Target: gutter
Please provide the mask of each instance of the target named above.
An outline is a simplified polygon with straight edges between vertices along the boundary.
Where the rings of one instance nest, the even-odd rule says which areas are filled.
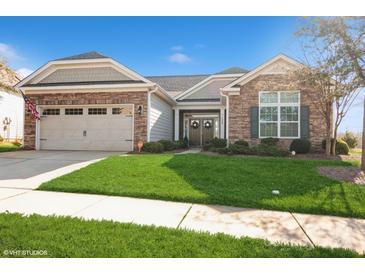
[[[150,138],[151,122],[151,94],[157,92],[158,88],[158,87],[156,84],[153,89],[147,92],[147,142],[150,142]]]
[[[226,122],[225,120],[226,124],[226,133],[227,145],[226,145],[228,148],[229,144],[229,96],[224,94],[222,90],[222,88],[220,92],[220,93],[222,97],[225,97],[226,99]]]

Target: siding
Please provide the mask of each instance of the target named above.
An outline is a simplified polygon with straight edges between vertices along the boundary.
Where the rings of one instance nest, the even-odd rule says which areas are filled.
[[[171,106],[155,94],[151,94],[151,103],[150,134],[150,141],[157,141],[163,139],[172,140],[173,128],[173,112]]]
[[[16,95],[10,94],[0,90],[0,124],[1,122],[0,131],[0,136],[6,138],[10,138],[11,140],[16,139],[23,139],[24,115],[24,101],[22,97]],[[12,122],[10,124],[10,130],[5,132],[4,128],[2,123],[5,118],[6,117],[10,118]]]
[[[52,73],[48,76],[43,79],[40,83],[45,83],[76,82],[99,81],[104,81],[131,80],[130,78],[112,68],[108,67],[96,67],[94,68],[75,68],[59,69]]]
[[[185,99],[219,99],[220,97],[220,88],[222,88],[230,83],[237,78],[231,78],[229,79],[216,79],[214,80],[210,83],[203,87],[199,88],[190,95],[184,98]]]

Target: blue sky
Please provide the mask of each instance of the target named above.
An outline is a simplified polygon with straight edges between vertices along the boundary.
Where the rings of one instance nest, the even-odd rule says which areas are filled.
[[[113,58],[143,75],[205,74],[217,72],[232,66],[238,66],[248,69],[252,69],[279,53],[283,53],[302,61],[302,56],[299,44],[293,34],[300,25],[301,19],[296,17],[0,17],[0,55],[5,56],[11,66],[15,69],[26,74],[36,69],[50,60],[89,51],[95,50]],[[362,111],[360,97],[356,105],[351,111],[343,123],[342,130],[347,128],[354,131],[361,131]]]

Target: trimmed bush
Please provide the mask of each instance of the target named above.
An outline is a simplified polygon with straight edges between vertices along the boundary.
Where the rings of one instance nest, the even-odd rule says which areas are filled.
[[[345,141],[341,140],[337,140],[336,145],[336,154],[341,155],[348,155],[349,153],[349,147],[347,143]]]
[[[164,151],[164,148],[162,144],[158,142],[148,142],[144,144],[142,148],[142,151],[153,153],[160,153]]]
[[[309,152],[310,150],[311,144],[309,140],[303,139],[294,139],[291,144],[290,147],[289,151],[294,151],[297,153],[301,154],[305,154]]]
[[[274,138],[271,137],[267,138],[261,139],[260,143],[264,145],[271,146],[276,146],[279,140],[278,138]]]
[[[256,151],[257,155],[264,156],[283,157],[285,157],[289,155],[291,153],[287,150],[284,150],[275,146],[273,146],[262,144],[260,144],[256,146],[252,148],[252,149]]]
[[[227,140],[225,139],[220,139],[216,137],[215,138],[214,137],[210,143],[213,146],[211,147],[218,148],[223,148],[227,146]]]
[[[341,139],[347,143],[350,149],[351,148],[355,148],[358,144],[358,138],[351,132],[346,130],[345,134],[344,135]]]
[[[12,144],[17,146],[21,146],[23,144],[19,141],[14,141],[10,143],[12,143]]]
[[[247,154],[248,150],[249,150],[248,146],[246,146],[235,144],[231,144],[230,146],[229,144],[228,150],[234,154]]]
[[[202,146],[203,151],[209,151],[213,149],[213,147],[211,143],[207,143]]]
[[[178,140],[180,141],[175,141],[173,142],[175,149],[181,149],[186,148],[186,145],[184,141],[182,140]]]
[[[211,150],[220,154],[232,154],[232,153],[229,148],[225,147],[223,148],[214,148]]]
[[[166,151],[170,151],[174,150],[176,146],[175,146],[174,142],[173,142],[169,140],[159,140],[158,142],[162,144],[164,150]]]
[[[337,140],[336,143],[336,155],[348,155],[349,151],[349,147],[345,141],[341,140]],[[322,149],[326,150],[325,149],[326,145],[326,140],[323,140],[322,143]],[[333,143],[334,139],[331,139],[331,144]]]
[[[249,147],[249,145],[247,141],[243,140],[239,140],[237,141],[233,144],[238,145],[246,147]]]

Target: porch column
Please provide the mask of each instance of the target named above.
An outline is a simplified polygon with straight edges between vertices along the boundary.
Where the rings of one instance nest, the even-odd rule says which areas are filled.
[[[174,132],[174,140],[177,141],[179,140],[179,119],[180,121],[179,116],[179,109],[175,109],[174,112],[175,112],[174,119],[175,119],[174,122],[174,127],[175,125]]]
[[[224,139],[224,135],[225,127],[224,129],[225,123],[225,112],[224,108],[221,108],[220,111],[220,116],[219,120],[220,122],[219,126],[220,138]]]

